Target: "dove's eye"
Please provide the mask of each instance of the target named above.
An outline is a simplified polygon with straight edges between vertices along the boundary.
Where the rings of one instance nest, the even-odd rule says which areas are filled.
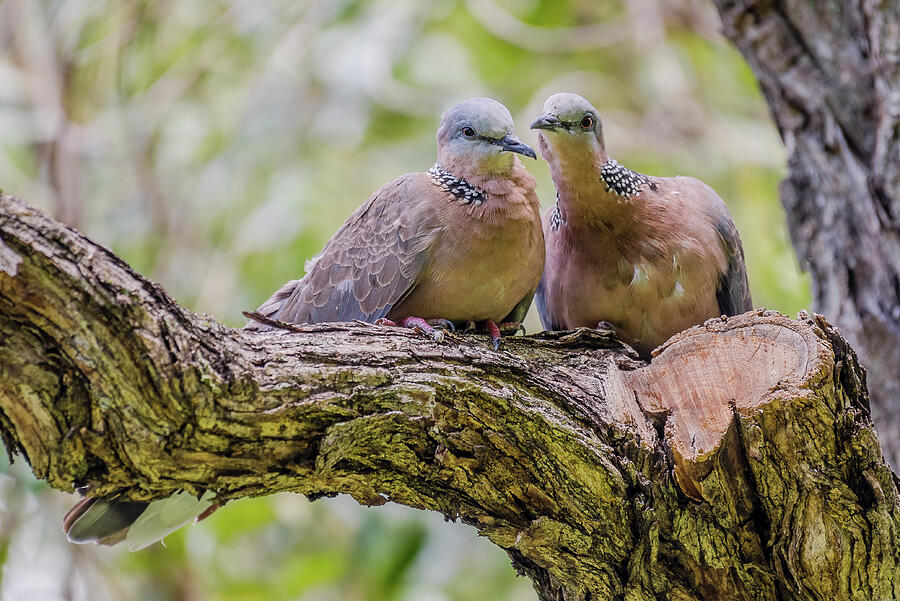
[[[475,131],[472,127],[466,126],[462,128],[462,134],[467,138],[473,138],[477,135]]]
[[[593,118],[589,115],[587,115],[581,120],[580,125],[583,129],[587,130],[592,128],[594,123]]]

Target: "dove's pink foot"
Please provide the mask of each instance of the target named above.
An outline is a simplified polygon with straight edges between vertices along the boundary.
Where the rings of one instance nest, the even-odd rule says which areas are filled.
[[[381,318],[374,323],[378,325],[409,328],[419,333],[423,333],[436,342],[442,342],[444,338],[444,333],[431,325],[424,319],[417,317],[410,316],[402,319],[399,323],[386,318]],[[444,320],[435,320],[438,321],[446,321]]]
[[[492,340],[494,350],[498,351],[501,341],[501,331],[497,324],[490,320],[483,320],[479,325],[480,330],[490,335]]]

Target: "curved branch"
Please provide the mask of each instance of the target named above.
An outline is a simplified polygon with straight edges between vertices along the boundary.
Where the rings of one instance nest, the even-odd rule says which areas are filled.
[[[654,598],[811,599],[888,598],[900,575],[900,497],[868,419],[863,373],[843,339],[821,317],[793,320],[765,311],[708,323],[674,337],[648,365],[616,341],[589,330],[510,339],[503,352],[493,352],[484,338],[460,336],[439,345],[406,331],[363,324],[324,324],[265,334],[234,330],[179,308],[160,288],[137,275],[115,255],[13,198],[0,196],[0,429],[8,452],[24,454],[36,475],[60,489],[149,500],[180,490],[213,490],[221,500],[288,490],[315,496],[345,493],[370,506],[392,501],[462,519],[509,553],[515,566],[532,578],[542,599]]]

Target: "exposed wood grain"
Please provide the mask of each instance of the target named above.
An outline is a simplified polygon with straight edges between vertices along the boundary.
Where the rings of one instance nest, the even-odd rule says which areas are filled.
[[[710,321],[702,332],[691,330],[674,337],[662,347],[650,366],[631,372],[629,380],[644,411],[650,414],[667,416],[666,441],[675,459],[675,475],[683,489],[697,499],[703,498],[700,481],[709,469],[708,460],[716,456],[726,432],[734,420],[736,414],[751,416],[759,406],[771,400],[769,393],[782,389],[795,390],[811,379],[829,353],[822,349],[818,339],[810,339],[798,323],[778,316],[751,314],[730,320]]]
[[[55,488],[144,500],[160,498],[180,489],[214,491],[221,501],[288,490],[316,497],[347,493],[369,506],[393,501],[465,521],[504,550],[545,600],[647,599],[891,599],[900,587],[900,496],[868,417],[863,372],[843,338],[820,317],[794,320],[766,311],[708,323],[675,337],[649,365],[607,335],[589,329],[515,338],[495,353],[484,336],[453,336],[441,345],[407,331],[364,324],[325,324],[269,333],[237,331],[178,307],[158,286],[142,278],[110,252],[14,198],[0,196],[0,238],[18,269],[0,272],[0,428],[7,452],[24,454],[35,474]]]

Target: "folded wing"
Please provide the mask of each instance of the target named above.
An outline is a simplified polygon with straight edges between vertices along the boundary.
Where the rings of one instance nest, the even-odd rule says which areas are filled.
[[[433,197],[439,193],[425,173],[404,175],[387,184],[374,193],[338,230],[319,255],[307,263],[307,276],[286,284],[261,305],[257,312],[268,317],[290,323],[311,323],[358,320],[373,322],[387,314],[393,306],[410,293],[429,262],[429,253],[438,229],[437,211],[440,205]],[[269,327],[252,321],[246,328],[264,330]]]
[[[728,263],[726,269],[719,280],[716,296],[721,314],[729,316],[738,315],[753,309],[742,245],[737,229],[731,216],[720,199],[721,211],[715,217],[715,227],[722,241]]]

